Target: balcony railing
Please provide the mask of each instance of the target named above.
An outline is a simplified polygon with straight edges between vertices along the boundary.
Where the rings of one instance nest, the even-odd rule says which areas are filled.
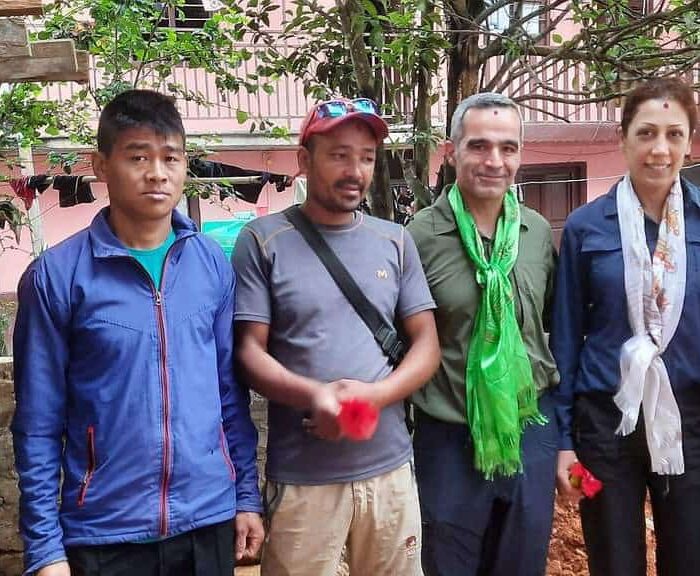
[[[216,86],[214,75],[201,70],[193,70],[180,67],[174,69],[168,82],[177,82],[187,91],[200,92],[209,103],[208,107],[185,99],[178,104],[189,131],[196,133],[208,132],[232,134],[249,132],[251,122],[263,118],[293,132],[298,130],[305,114],[313,104],[312,100],[304,95],[302,82],[285,76],[275,82],[271,93],[260,90],[256,93],[220,91]],[[619,121],[621,112],[619,102],[574,104],[542,100],[523,101],[523,115],[526,122],[560,121],[594,123]],[[555,61],[545,68],[542,75],[533,78],[525,75],[510,85],[500,86],[497,80],[493,86],[512,97],[520,98],[533,94],[543,94],[547,86],[561,92],[577,90],[586,80],[586,69],[582,64],[574,67]],[[55,83],[47,86],[44,91],[45,98],[61,101],[71,97],[81,88],[75,83]],[[400,123],[407,124],[411,122],[414,108],[415,95],[406,95],[394,103]],[[258,63],[255,46],[242,44],[240,48],[248,48],[254,55],[237,70],[241,76],[254,72]],[[445,99],[443,93],[432,109],[433,122],[435,126],[445,124]],[[493,58],[484,72],[483,85],[487,85],[499,70],[500,60]],[[91,87],[100,86],[99,71],[92,66],[90,81]],[[237,110],[244,110],[251,118],[242,124],[237,121]],[[693,76],[696,82],[699,76],[697,69]],[[292,50],[288,45],[280,50]],[[536,56],[531,64],[536,65]],[[444,88],[444,79],[439,83]]]

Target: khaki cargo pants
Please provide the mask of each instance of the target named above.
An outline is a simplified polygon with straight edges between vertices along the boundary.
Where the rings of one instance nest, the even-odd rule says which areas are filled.
[[[268,506],[268,530],[262,558],[261,576],[336,576],[343,548],[347,544],[347,558],[351,576],[423,576],[420,565],[421,549],[421,521],[416,485],[411,462],[398,469],[371,479],[347,483],[316,486],[305,486],[282,484],[269,481],[264,492]]]

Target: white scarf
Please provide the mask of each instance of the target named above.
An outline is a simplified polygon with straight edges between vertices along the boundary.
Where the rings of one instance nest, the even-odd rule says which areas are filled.
[[[680,412],[673,393],[667,370],[661,356],[671,340],[679,323],[684,301],[686,278],[686,250],[682,188],[677,178],[664,205],[655,252],[651,259],[646,241],[643,209],[627,175],[617,187],[617,205],[624,265],[624,277],[629,320],[633,335],[622,347],[620,360],[621,374],[620,388],[614,399],[622,414],[622,420],[617,432],[625,436],[635,431],[641,404],[643,408],[647,442],[653,472],[666,475],[678,475],[684,473]]]

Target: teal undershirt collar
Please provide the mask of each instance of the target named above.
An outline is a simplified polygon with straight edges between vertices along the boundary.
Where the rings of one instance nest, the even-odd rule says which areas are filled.
[[[129,253],[141,264],[148,273],[157,289],[159,290],[161,282],[164,263],[168,251],[175,241],[176,237],[174,230],[171,228],[170,232],[163,244],[154,249],[142,250],[128,248]]]

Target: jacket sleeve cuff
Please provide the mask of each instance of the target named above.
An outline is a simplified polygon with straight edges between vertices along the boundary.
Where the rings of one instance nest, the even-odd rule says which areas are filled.
[[[264,513],[264,509],[260,500],[253,498],[247,498],[236,502],[236,514],[243,512],[253,512],[262,514]]]
[[[34,561],[32,564],[28,564],[27,567],[23,573],[23,576],[31,576],[40,570],[48,566],[62,562],[67,561],[67,556],[65,555],[65,551],[62,551],[60,556],[51,556],[50,559],[42,559]]]
[[[249,504],[245,505],[241,504],[240,506],[236,506],[236,514],[240,514],[242,512],[254,512],[261,515],[265,513],[265,510],[263,509],[262,504]]]
[[[568,450],[574,450],[574,446],[573,437],[569,434],[565,434],[560,437],[559,442],[559,451]]]

